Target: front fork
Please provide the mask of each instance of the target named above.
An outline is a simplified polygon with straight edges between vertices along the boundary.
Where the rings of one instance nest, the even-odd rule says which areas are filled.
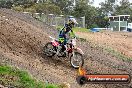
[[[75,46],[72,52],[73,57],[75,57],[75,51],[76,51],[83,55],[85,53],[79,48],[75,48]]]
[[[72,52],[73,57],[75,57],[75,53],[74,50],[75,52],[74,48]]]

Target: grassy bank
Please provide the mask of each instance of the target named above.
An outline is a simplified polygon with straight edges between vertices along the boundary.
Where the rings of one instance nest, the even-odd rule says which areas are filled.
[[[83,28],[79,28],[77,27],[72,29],[76,32],[91,32],[91,30],[89,29]]]
[[[38,80],[32,78],[26,71],[21,71],[18,69],[13,68],[9,66],[6,66],[0,65],[0,84],[6,87],[21,88],[61,88],[57,85],[50,84],[46,84],[40,81],[36,81]]]

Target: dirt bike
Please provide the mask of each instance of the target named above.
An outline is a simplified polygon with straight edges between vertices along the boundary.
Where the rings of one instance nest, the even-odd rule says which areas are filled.
[[[70,58],[70,62],[71,66],[75,68],[79,68],[79,66],[83,66],[84,62],[83,55],[84,54],[82,50],[79,48],[74,46],[76,46],[76,38],[69,40],[71,41],[66,44],[67,48],[66,50],[65,46],[62,46],[60,42],[56,39],[50,36],[49,36],[52,40],[53,41],[49,42],[44,46],[43,51],[43,52],[46,56],[51,57],[56,55],[58,57],[66,57]]]

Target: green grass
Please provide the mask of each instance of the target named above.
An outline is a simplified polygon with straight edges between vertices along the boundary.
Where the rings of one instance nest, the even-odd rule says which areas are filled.
[[[76,32],[91,32],[90,29],[82,28],[77,27],[72,29]]]
[[[13,68],[9,66],[6,66],[0,65],[0,84],[8,87],[11,86],[15,87],[16,88],[61,88],[57,85],[51,84],[47,84],[40,81],[36,81],[38,80],[32,78],[26,71],[21,71],[17,69]]]

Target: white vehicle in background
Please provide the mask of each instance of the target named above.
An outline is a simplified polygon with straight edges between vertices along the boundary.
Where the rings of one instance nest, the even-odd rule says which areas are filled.
[[[127,31],[132,32],[132,23],[128,23]]]

